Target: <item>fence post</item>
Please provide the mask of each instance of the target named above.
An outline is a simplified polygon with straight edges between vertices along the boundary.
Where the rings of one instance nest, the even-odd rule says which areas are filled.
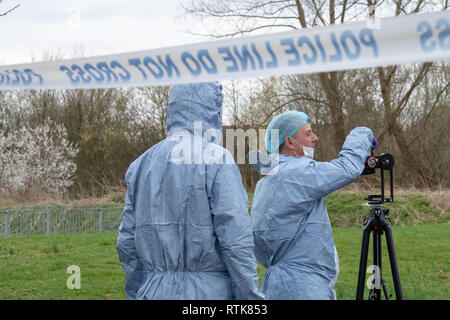
[[[5,238],[8,237],[9,230],[8,230],[9,228],[9,224],[8,226],[9,220],[9,213],[7,209],[5,212],[5,225],[4,236]]]
[[[47,213],[47,227],[46,234],[50,234],[50,211],[48,206],[46,207]]]
[[[100,208],[99,215],[99,232],[103,232],[103,208]]]

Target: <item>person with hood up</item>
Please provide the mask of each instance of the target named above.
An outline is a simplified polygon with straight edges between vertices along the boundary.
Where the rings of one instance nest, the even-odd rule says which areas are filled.
[[[270,122],[266,132],[266,147],[269,152],[279,152],[264,157],[264,153],[257,153],[260,163],[254,165],[255,169],[265,168],[269,170],[266,176],[259,180],[255,189],[251,212],[256,257],[267,270],[260,286],[267,299],[327,300],[337,299],[333,287],[336,282],[339,270],[338,254],[335,247],[330,223],[323,197],[357,179],[365,168],[365,161],[371,150],[377,143],[370,129],[363,127],[353,129],[347,137],[338,158],[328,162],[319,162],[314,160],[314,147],[318,140],[317,136],[313,133],[305,113],[292,110],[279,115]]]
[[[124,211],[117,242],[117,251],[126,275],[125,294],[128,299],[264,299],[258,288],[257,270],[247,195],[242,185],[240,173],[230,153],[210,140],[211,130],[221,137],[222,127],[221,113],[223,96],[221,83],[216,82],[210,83],[173,85],[167,112],[167,122],[168,137],[149,149],[130,165],[126,174],[127,192]],[[213,151],[228,157],[228,162],[212,161],[207,155]]]

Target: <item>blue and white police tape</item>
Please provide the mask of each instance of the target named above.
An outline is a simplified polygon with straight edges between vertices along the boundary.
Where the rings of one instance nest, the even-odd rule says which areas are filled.
[[[296,31],[225,40],[213,41],[196,44],[144,51],[86,58],[15,65],[0,66],[0,90],[21,89],[40,89],[94,88],[167,85],[182,83],[279,75],[312,73],[430,61],[450,58],[450,10],[438,12],[382,19],[376,29],[367,22],[362,22],[307,29]]]

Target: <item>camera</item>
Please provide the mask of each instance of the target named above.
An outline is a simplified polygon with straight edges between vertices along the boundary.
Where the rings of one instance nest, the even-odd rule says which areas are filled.
[[[394,166],[395,162],[394,157],[390,154],[386,153],[384,153],[380,155],[374,155],[372,154],[366,158],[365,165],[365,167],[361,175],[375,174],[375,169],[379,168],[383,170],[391,170]]]
[[[366,159],[365,163],[365,167],[361,175],[369,175],[375,173],[376,169],[380,169],[381,173],[381,194],[377,195],[370,195],[364,200],[368,200],[369,204],[381,204],[387,202],[394,202],[393,181],[393,169],[395,162],[394,158],[391,154],[385,153],[378,155],[374,155],[372,150],[371,154]],[[389,171],[390,181],[389,185],[390,189],[390,196],[386,198],[385,195],[385,186],[384,171]]]

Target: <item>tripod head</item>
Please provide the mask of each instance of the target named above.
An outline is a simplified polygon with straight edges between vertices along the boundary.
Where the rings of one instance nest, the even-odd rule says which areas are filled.
[[[394,158],[391,154],[385,153],[378,155],[374,155],[373,148],[371,151],[371,155],[368,156],[365,163],[365,167],[361,175],[366,175],[375,174],[376,169],[380,169],[381,179],[381,195],[370,195],[364,200],[368,200],[368,205],[381,205],[386,202],[394,202],[393,187],[393,169],[395,162]],[[384,171],[389,171],[390,179],[390,196],[385,199],[385,186]]]

